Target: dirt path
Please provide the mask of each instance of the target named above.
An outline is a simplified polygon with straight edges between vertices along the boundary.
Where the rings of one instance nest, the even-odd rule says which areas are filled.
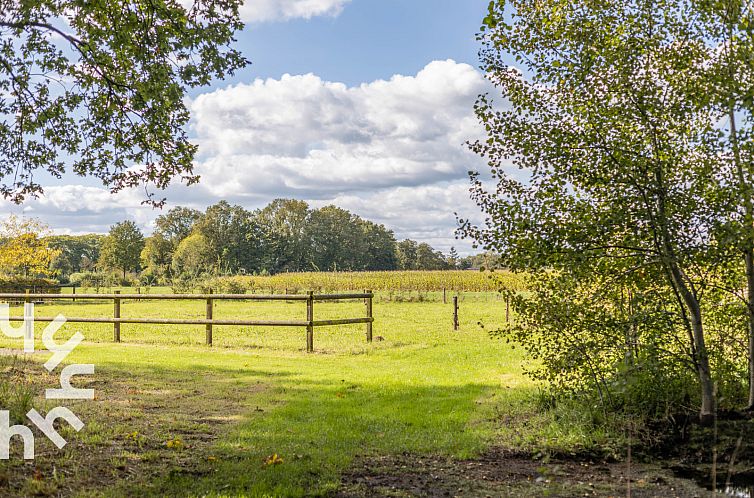
[[[654,465],[634,465],[631,470],[630,496],[629,494],[628,469],[626,463],[602,463],[563,461],[536,461],[498,449],[493,449],[478,459],[462,461],[439,457],[418,456],[409,454],[397,456],[361,459],[343,477],[341,487],[335,496],[339,498],[394,497],[575,497],[590,496],[675,497],[680,498],[718,496],[699,487],[691,481],[674,477],[670,471]]]

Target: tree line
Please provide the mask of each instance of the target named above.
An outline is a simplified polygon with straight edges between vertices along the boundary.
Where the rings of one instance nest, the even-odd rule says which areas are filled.
[[[335,206],[312,209],[304,200],[276,199],[262,209],[252,211],[222,200],[203,211],[185,207],[177,207],[156,218],[153,234],[146,236],[134,222],[127,220],[113,225],[107,235],[45,235],[45,239],[54,253],[49,259],[49,273],[64,282],[115,273],[124,281],[138,276],[142,282],[151,284],[166,283],[176,279],[188,280],[210,275],[271,274],[285,272],[328,271],[438,270],[471,268],[484,264],[484,256],[460,258],[454,248],[446,255],[427,244],[408,239],[398,241],[392,230]]]

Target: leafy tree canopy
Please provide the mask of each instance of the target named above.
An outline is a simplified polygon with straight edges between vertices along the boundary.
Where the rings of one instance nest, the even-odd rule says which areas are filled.
[[[188,141],[185,126],[190,118],[184,102],[187,89],[208,84],[214,77],[223,78],[249,63],[237,50],[230,48],[235,32],[243,27],[238,15],[239,0],[199,0],[188,9],[176,0],[120,0],[114,1],[36,0],[28,1],[0,0],[0,194],[17,203],[44,192],[34,175],[44,171],[58,178],[66,171],[97,178],[113,192],[139,185],[165,188],[175,176],[190,183],[198,181],[191,168],[196,147]],[[160,205],[161,201],[150,197],[150,202]]]
[[[111,227],[109,234],[105,239],[102,246],[100,257],[100,262],[103,267],[110,269],[118,269],[122,270],[124,279],[127,271],[136,270],[139,265],[141,253],[144,247],[144,238],[141,231],[133,221],[124,221]]]
[[[60,254],[59,250],[51,248],[45,236],[50,235],[49,227],[39,220],[30,218],[20,218],[12,214],[0,227],[4,241],[0,247],[0,270],[7,275],[29,277],[48,276],[54,272],[51,268],[53,260]]]

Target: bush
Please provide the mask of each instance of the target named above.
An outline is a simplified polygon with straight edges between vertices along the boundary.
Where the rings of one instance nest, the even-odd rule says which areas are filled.
[[[674,297],[665,287],[646,281],[621,282],[616,279],[601,281],[599,277],[578,279],[562,274],[546,273],[530,278],[530,293],[509,293],[518,318],[513,324],[494,333],[523,346],[535,361],[529,364],[527,373],[534,378],[545,382],[550,393],[556,398],[581,399],[585,407],[596,406],[604,413],[620,411],[646,420],[659,418],[689,410],[698,399],[698,384],[687,353],[682,347],[686,331],[675,315],[667,312],[674,304]]]
[[[253,283],[242,277],[218,277],[206,281],[204,284],[207,289],[211,289],[215,292],[219,293],[234,294],[243,294],[253,289]]]
[[[81,287],[87,287],[98,288],[107,286],[110,282],[110,275],[103,272],[87,272],[83,273],[74,273],[69,276],[69,282],[73,285]]]
[[[52,294],[60,292],[59,283],[53,280],[40,278],[8,277],[0,277],[0,292],[5,293],[24,293],[27,289],[34,293],[47,293]]]

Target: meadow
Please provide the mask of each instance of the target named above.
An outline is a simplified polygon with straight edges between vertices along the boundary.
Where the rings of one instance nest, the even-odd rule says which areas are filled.
[[[95,375],[74,378],[74,386],[95,389],[95,400],[63,401],[86,425],[78,434],[64,422],[57,423],[68,444],[59,450],[38,433],[35,460],[23,462],[19,440],[11,445],[12,459],[0,462],[0,490],[3,496],[79,496],[84,497],[159,496],[265,497],[312,496],[338,497],[451,495],[456,496],[555,496],[612,495],[623,492],[625,466],[584,463],[584,458],[620,461],[625,455],[626,441],[609,421],[596,424],[589,413],[560,403],[556,409],[544,405],[540,387],[523,374],[529,365],[522,350],[487,333],[505,322],[506,302],[498,292],[459,292],[460,330],[453,331],[451,299],[444,304],[441,291],[376,291],[374,302],[374,342],[367,344],[364,324],[315,328],[314,353],[307,353],[304,328],[215,326],[213,347],[205,346],[204,326],[121,324],[121,343],[114,343],[112,324],[65,324],[55,336],[59,344],[78,331],[86,338],[64,362],[95,364]],[[11,411],[12,423],[22,423],[30,406],[44,413],[61,403],[43,399],[44,388],[58,387],[58,372],[47,373],[42,364],[50,355],[39,341],[46,323],[35,323],[36,353],[23,355],[21,340],[0,336],[0,404]],[[303,301],[214,301],[214,318],[305,319],[306,311]],[[169,292],[166,288],[141,289],[144,299],[122,301],[121,317],[204,318],[204,301],[149,301],[148,293]],[[35,316],[111,317],[112,301],[52,301],[35,305]],[[315,302],[315,318],[322,319],[364,316],[363,301]],[[633,466],[644,486],[685,486],[664,471]],[[23,307],[14,305],[10,314],[20,317]]]
[[[304,496],[333,494],[338,488],[341,474],[361,460],[394,454],[439,455],[464,459],[480,454],[500,437],[499,410],[503,407],[521,407],[534,393],[532,384],[522,376],[520,352],[488,336],[479,323],[500,324],[505,306],[493,295],[473,295],[461,305],[461,330],[452,331],[452,306],[435,301],[410,303],[378,298],[374,306],[376,342],[366,344],[363,325],[316,328],[314,354],[306,354],[303,329],[216,326],[214,347],[203,346],[204,326],[122,325],[122,344],[112,343],[112,325],[68,324],[57,334],[58,342],[78,330],[87,338],[66,361],[95,364],[96,374],[90,379],[79,379],[74,385],[96,389],[95,401],[75,401],[69,405],[87,424],[81,432],[61,431],[70,442],[60,451],[38,438],[37,459],[28,464],[13,458],[0,466],[0,483],[10,495],[123,496]],[[217,302],[215,317],[301,318],[305,312],[302,303]],[[36,395],[33,402],[41,411],[51,403],[41,400],[42,387],[53,387],[57,379],[46,374],[40,363],[50,355],[44,353],[5,363],[5,370],[20,377]],[[203,316],[202,302],[171,302],[168,310],[163,301],[125,301],[122,316]],[[76,302],[37,305],[36,315],[112,316],[112,303]],[[317,304],[317,318],[363,314],[361,301]],[[17,350],[21,345],[15,339],[3,338],[0,345]],[[45,324],[36,323],[37,339]]]

